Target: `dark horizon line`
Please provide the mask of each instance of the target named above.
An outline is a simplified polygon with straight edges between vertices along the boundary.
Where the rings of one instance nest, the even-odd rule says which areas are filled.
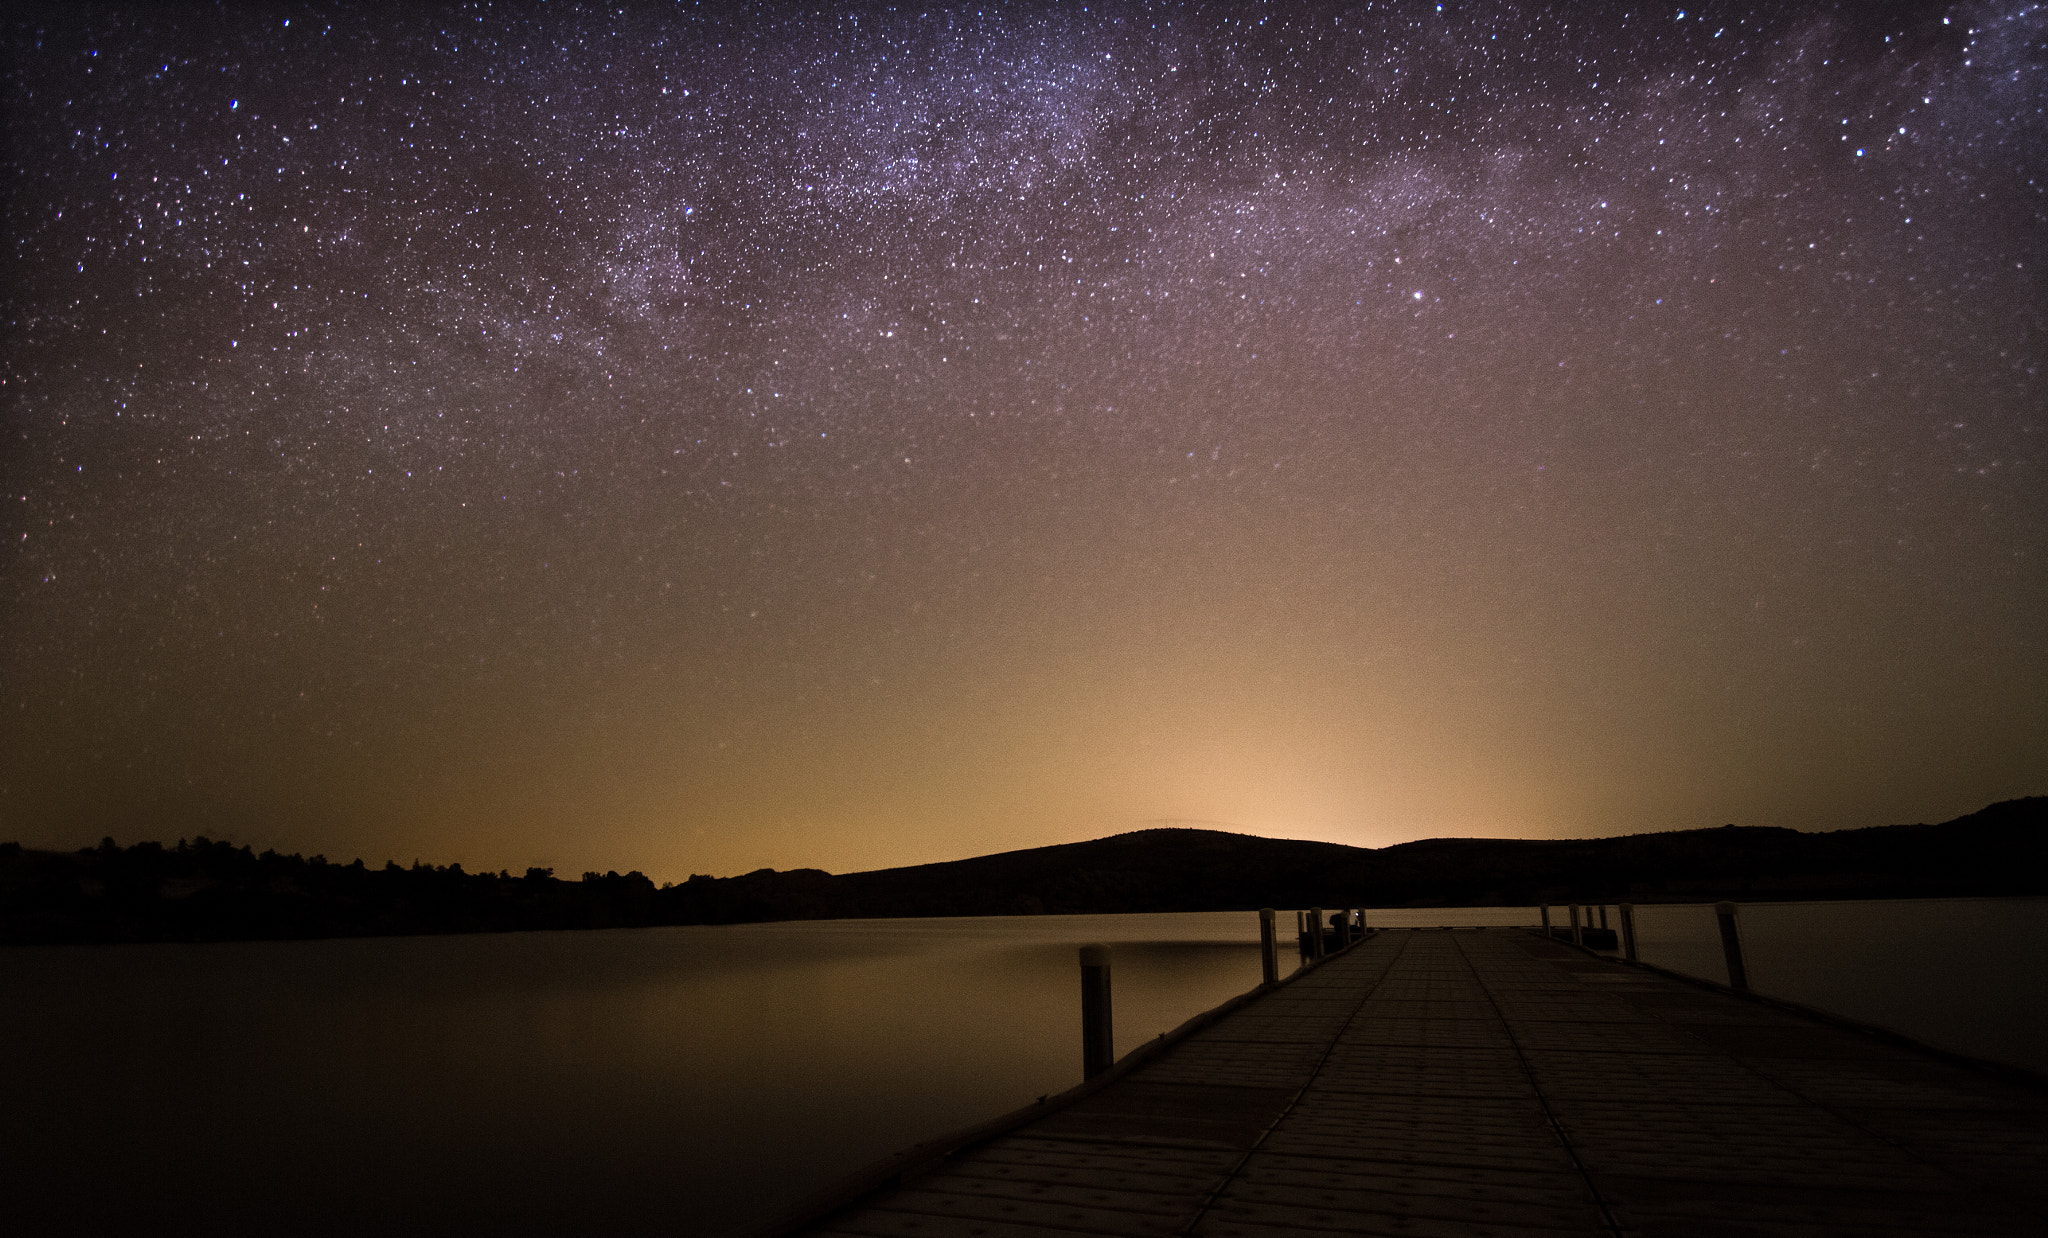
[[[782,870],[767,865],[722,877],[705,874],[711,880],[730,880],[772,873],[822,873],[837,877],[865,876],[1017,856],[1161,833],[1209,834],[1279,843],[1294,843],[1376,854],[1434,843],[1453,844],[1572,845],[1734,830],[1784,833],[1810,837],[1850,834],[1873,830],[1932,828],[1961,821],[2002,807],[2048,800],[2048,793],[1992,801],[1983,808],[1946,822],[1900,822],[1809,830],[1791,826],[1746,826],[1731,822],[1716,826],[1685,826],[1611,834],[1540,838],[1469,835],[1432,835],[1376,846],[1259,833],[1230,821],[1175,817],[1145,818],[1137,828],[1083,839],[837,873],[807,865]],[[282,853],[268,847],[257,853],[252,844],[201,834],[180,837],[176,843],[142,838],[124,847],[108,834],[99,843],[73,849],[32,847],[18,841],[0,841],[0,857],[17,853],[62,856],[157,848],[173,853],[191,848],[224,846],[256,858],[371,871],[431,871],[515,879],[508,869],[467,871],[459,861],[438,865],[415,858],[409,867],[390,858],[374,868],[360,855],[346,863],[327,859],[325,854]],[[528,866],[520,876],[554,875],[555,867]],[[582,880],[623,876],[615,868],[602,873],[587,869]],[[646,879],[637,868],[622,877]],[[657,888],[672,888],[681,882],[662,882]]]

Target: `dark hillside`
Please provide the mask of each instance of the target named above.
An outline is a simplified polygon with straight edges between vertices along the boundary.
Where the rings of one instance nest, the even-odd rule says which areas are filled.
[[[834,877],[818,872],[753,874],[725,882],[703,877],[659,895],[694,910],[735,882],[760,918],[786,918],[1165,911],[1368,904],[1378,906],[1524,905],[1538,902],[1917,897],[2048,893],[2048,796],[2004,802],[1943,825],[1896,826],[1813,834],[1787,829],[1726,827],[1585,840],[1432,839],[1374,849],[1190,829],[1145,830],[1086,842]]]
[[[2002,802],[1942,825],[1901,825],[1825,833],[1729,827],[1581,840],[1430,839],[1378,849],[1180,828],[1144,830],[1096,840],[902,868],[836,875],[817,870],[762,870],[728,879],[700,876],[660,889],[640,873],[587,873],[577,882],[556,880],[550,870],[472,875],[458,867],[338,865],[208,841],[97,847],[74,853],[37,852],[0,844],[0,941],[13,943],[276,938],[739,922],[786,919],[1188,911],[1280,907],[1518,905],[1534,903],[2048,895],[2048,796]]]

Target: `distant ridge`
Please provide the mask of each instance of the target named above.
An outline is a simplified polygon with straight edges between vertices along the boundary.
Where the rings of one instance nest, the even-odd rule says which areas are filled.
[[[2048,796],[2002,802],[1942,825],[1900,825],[1819,834],[1772,827],[1724,827],[1579,840],[1427,839],[1375,849],[1182,827],[1154,827],[1098,839],[952,861],[834,876],[815,870],[765,871],[722,880],[696,877],[678,889],[699,889],[697,906],[746,919],[1211,910],[1369,903],[1376,906],[1526,905],[1535,902],[1912,897],[2048,893]]]
[[[0,943],[276,938],[740,922],[799,919],[1196,911],[1309,906],[1453,906],[1555,903],[2042,895],[2048,886],[2048,796],[2005,801],[1940,825],[1897,825],[1826,833],[1734,826],[1578,840],[1430,839],[1373,849],[1181,826],[1156,826],[1094,840],[838,876],[814,869],[758,871],[730,878],[699,876],[659,889],[640,873],[585,874],[581,882],[562,881],[537,868],[519,877],[431,867],[339,865],[201,840],[173,848],[150,842],[53,854],[0,843]]]

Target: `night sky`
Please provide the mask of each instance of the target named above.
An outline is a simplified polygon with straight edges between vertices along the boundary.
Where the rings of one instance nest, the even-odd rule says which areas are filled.
[[[2048,786],[2048,488],[2043,479],[2048,7],[1987,5],[777,6],[53,6],[6,19],[5,564],[0,580],[0,836],[46,847],[200,834],[338,859],[728,874],[767,865],[848,871],[1095,837],[1167,820],[1376,846],[1422,836],[1590,836],[1733,823],[1822,829],[1944,818]]]

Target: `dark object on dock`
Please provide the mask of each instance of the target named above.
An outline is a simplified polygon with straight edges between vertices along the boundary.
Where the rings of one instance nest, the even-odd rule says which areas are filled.
[[[1297,934],[1301,959],[1305,965],[1343,951],[1366,934],[1365,911],[1359,908],[1350,908],[1327,914],[1320,907],[1304,912],[1297,912]]]
[[[1383,931],[1362,943],[1117,1066],[1105,1081],[924,1149],[900,1171],[866,1175],[757,1234],[943,1238],[1097,1235],[1462,1234],[2037,1234],[2048,1211],[2048,1080],[1961,1063],[1886,1035],[1512,930]]]
[[[1588,928],[1581,925],[1576,931],[1578,940],[1574,943],[1574,930],[1563,927],[1552,928],[1550,935],[1554,939],[1581,945],[1588,949],[1604,951],[1619,950],[1618,936],[1615,930],[1603,928]]]
[[[1607,926],[1607,908],[1603,905],[1597,907],[1598,927],[1594,927],[1595,907],[1568,906],[1568,926],[1553,926],[1548,905],[1539,906],[1542,935],[1596,950],[1616,950],[1620,945],[1615,931]]]

